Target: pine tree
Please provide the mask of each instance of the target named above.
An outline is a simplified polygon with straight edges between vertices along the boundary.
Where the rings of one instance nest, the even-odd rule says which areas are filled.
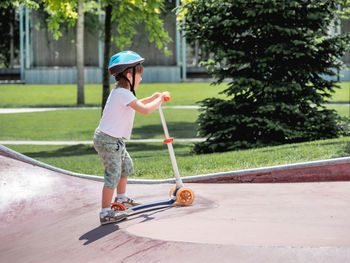
[[[340,59],[350,47],[350,34],[331,35],[330,30],[338,20],[340,1],[332,0],[313,1],[307,0],[288,1],[284,0],[197,0],[185,5],[186,22],[183,26],[188,40],[193,41],[198,40],[205,49],[213,54],[212,58],[204,63],[219,84],[226,78],[232,79],[223,93],[227,94],[227,99],[209,98],[201,102],[202,110],[198,120],[199,126],[199,135],[208,139],[204,142],[196,144],[194,150],[198,153],[214,152],[257,147],[338,137],[341,129],[337,123],[339,117],[335,111],[329,110],[322,106],[329,99],[336,88],[336,75],[343,65]],[[334,76],[332,81],[324,76]],[[347,15],[343,12],[343,18]]]

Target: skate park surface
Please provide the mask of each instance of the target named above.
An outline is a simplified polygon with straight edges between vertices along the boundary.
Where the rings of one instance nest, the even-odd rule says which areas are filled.
[[[350,172],[348,162],[343,167],[342,177],[334,181],[285,183],[218,183],[212,178],[208,184],[206,181],[185,183],[195,192],[195,202],[189,207],[164,207],[130,216],[127,220],[118,223],[100,226],[98,215],[100,208],[102,182],[73,177],[13,158],[0,151],[0,262],[188,262],[350,262],[350,181],[345,180]],[[173,184],[128,184],[128,195],[144,203],[168,199],[168,193]]]

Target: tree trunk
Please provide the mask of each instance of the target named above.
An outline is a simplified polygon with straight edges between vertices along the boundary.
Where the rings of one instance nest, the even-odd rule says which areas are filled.
[[[107,3],[105,13],[105,21],[104,30],[105,34],[104,39],[104,44],[103,65],[103,80],[102,101],[102,113],[108,98],[110,90],[110,75],[108,70],[109,58],[110,54],[111,32],[111,20],[112,6]]]
[[[10,38],[11,36],[10,43],[10,68],[13,68],[14,66],[14,30],[12,20],[10,23]]]
[[[78,9],[77,31],[76,53],[77,59],[77,104],[83,104],[85,103],[84,92],[84,0],[79,0]]]

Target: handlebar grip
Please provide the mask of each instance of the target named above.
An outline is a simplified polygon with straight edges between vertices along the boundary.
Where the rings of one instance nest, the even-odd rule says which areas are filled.
[[[164,102],[170,101],[170,96],[165,96],[164,98]]]

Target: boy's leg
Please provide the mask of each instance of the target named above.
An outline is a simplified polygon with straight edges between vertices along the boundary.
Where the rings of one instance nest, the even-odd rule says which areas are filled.
[[[113,153],[107,153],[108,157],[105,157],[105,161],[104,164],[105,168],[104,179],[104,186],[102,192],[102,208],[109,208],[111,204],[113,197],[114,193],[114,189],[116,189],[119,184],[121,172],[121,157],[120,150]]]
[[[100,213],[100,222],[102,225],[117,222],[122,220],[127,217],[127,213],[124,211],[117,211],[111,210],[111,204],[114,193],[114,190],[117,186],[119,180],[121,169],[121,163],[115,162],[111,162],[114,163],[110,166],[105,164],[105,176],[104,174],[105,183],[102,192],[102,209]],[[111,157],[110,162],[112,159],[116,159]]]
[[[118,184],[117,189],[117,194],[125,194],[126,192],[127,179],[129,178],[126,177],[121,177]]]
[[[111,188],[103,187],[102,194],[102,206],[103,210],[105,208],[109,208],[112,200],[113,199],[114,189],[115,188]]]
[[[127,213],[124,211],[117,211],[111,210],[110,205],[112,201],[114,190],[117,186],[121,175],[121,155],[122,151],[120,143],[116,140],[99,132],[95,132],[94,139],[94,146],[105,168],[104,179],[105,183],[102,192],[102,209],[100,213],[100,224],[107,224],[120,221],[127,217]]]
[[[102,208],[110,207],[112,201],[114,190],[117,186],[121,176],[122,168],[122,158],[123,148],[119,141],[111,137],[99,132],[95,132],[94,139],[94,146],[103,164],[105,169],[104,176],[104,186],[102,192]]]
[[[133,163],[131,158],[125,147],[122,149],[121,160],[122,163],[121,168],[121,177],[120,179],[116,191],[117,189],[117,195],[126,194],[127,178],[134,173]]]
[[[122,152],[117,149],[116,151],[107,153],[108,157],[104,156],[104,160],[105,170],[104,179],[105,183],[102,192],[102,209],[100,213],[100,222],[102,225],[117,222],[122,220],[127,217],[127,213],[124,211],[117,211],[111,210],[111,204],[114,193],[114,190],[117,186],[120,177],[121,171],[121,157],[119,153]]]
[[[134,172],[133,163],[131,158],[129,154],[125,148],[124,147],[122,154],[122,166],[121,177],[119,181],[119,183],[117,187],[117,197],[115,201],[116,202],[122,203],[124,205],[128,207],[137,205],[141,204],[130,198],[126,195],[126,189],[128,176],[132,175]]]

